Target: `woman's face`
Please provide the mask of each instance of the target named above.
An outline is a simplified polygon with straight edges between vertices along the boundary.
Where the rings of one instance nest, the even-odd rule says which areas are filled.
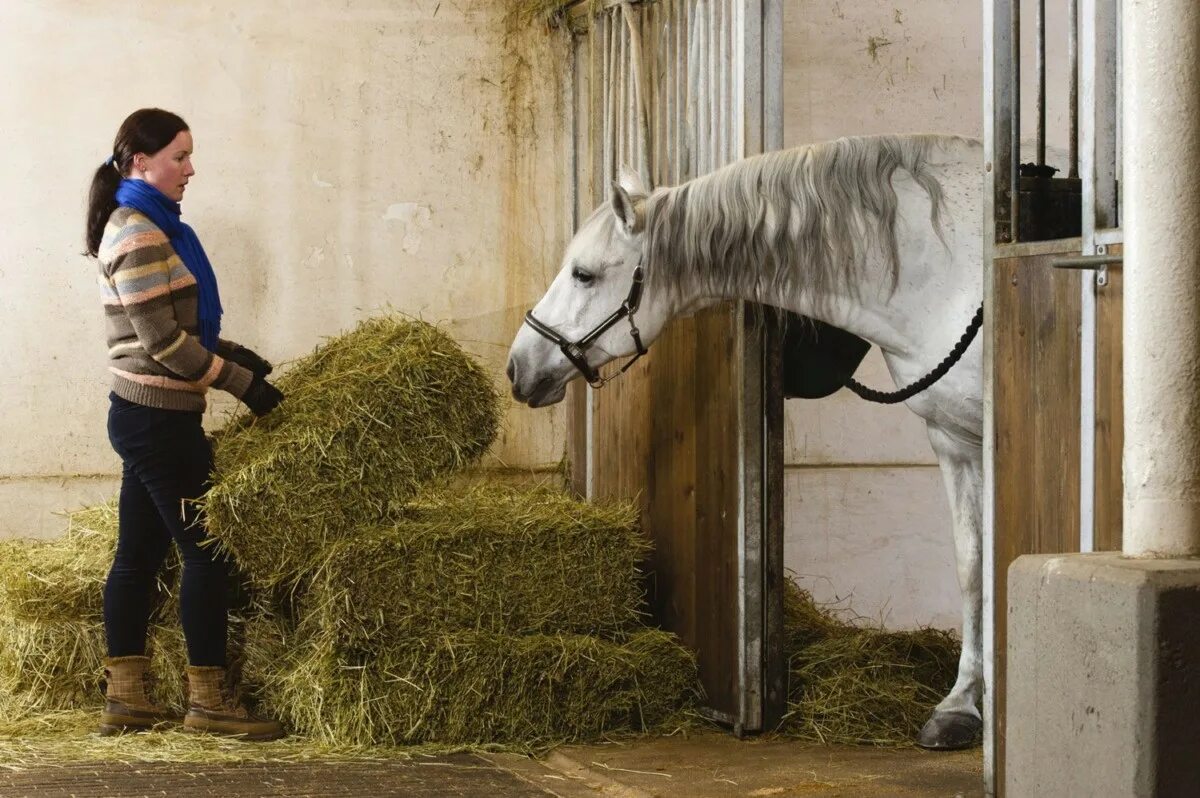
[[[195,174],[191,161],[193,142],[190,132],[184,129],[168,145],[151,156],[141,152],[134,156],[131,177],[141,179],[153,186],[173,201],[177,202],[181,201],[189,178]]]

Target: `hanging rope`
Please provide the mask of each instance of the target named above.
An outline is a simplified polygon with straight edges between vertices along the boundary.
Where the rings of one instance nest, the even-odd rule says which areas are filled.
[[[983,318],[983,306],[981,305],[965,331],[949,355],[930,372],[919,380],[904,388],[893,392],[881,392],[865,386],[851,378],[845,386],[865,400],[882,404],[893,404],[905,401],[930,387],[945,375],[960,359],[972,342],[981,326]]]

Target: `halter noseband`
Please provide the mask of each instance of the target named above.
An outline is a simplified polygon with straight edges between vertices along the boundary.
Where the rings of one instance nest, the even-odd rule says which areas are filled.
[[[556,345],[593,388],[598,388],[628,370],[647,350],[641,339],[639,330],[634,321],[634,313],[639,309],[643,283],[643,271],[640,262],[633,272],[633,281],[628,295],[619,308],[576,342],[571,342],[553,328],[541,322],[529,310],[524,320],[535,332]],[[618,373],[603,379],[587,361],[586,353],[597,339],[623,319],[629,319],[630,333],[636,346],[637,354],[623,365]]]

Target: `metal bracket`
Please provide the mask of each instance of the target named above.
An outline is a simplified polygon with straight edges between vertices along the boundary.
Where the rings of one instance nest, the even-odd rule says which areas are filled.
[[[1107,245],[1097,245],[1095,249],[1097,254],[1091,255],[1058,256],[1050,259],[1050,266],[1058,269],[1091,270],[1096,271],[1096,286],[1102,287],[1108,284],[1108,269],[1109,265],[1118,266],[1123,263],[1123,255],[1107,255]]]

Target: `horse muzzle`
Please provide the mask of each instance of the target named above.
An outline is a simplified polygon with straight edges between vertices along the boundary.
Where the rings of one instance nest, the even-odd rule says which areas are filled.
[[[513,399],[534,408],[552,405],[561,401],[565,397],[566,385],[571,374],[567,373],[567,378],[550,374],[522,374],[515,358],[510,356],[506,370],[506,374],[512,386],[511,390]]]

